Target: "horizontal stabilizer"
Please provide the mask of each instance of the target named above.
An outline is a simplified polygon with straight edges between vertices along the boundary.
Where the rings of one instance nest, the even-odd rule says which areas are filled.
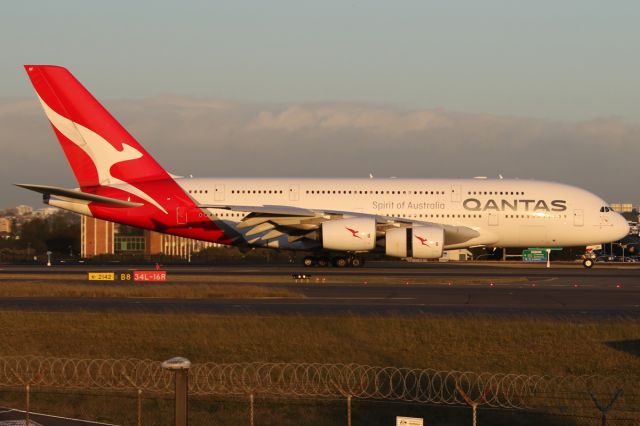
[[[83,192],[78,190],[51,186],[27,184],[15,184],[16,186],[37,192],[49,197],[51,195],[70,199],[101,203],[119,207],[139,207],[143,205],[142,203],[121,200],[97,195]]]

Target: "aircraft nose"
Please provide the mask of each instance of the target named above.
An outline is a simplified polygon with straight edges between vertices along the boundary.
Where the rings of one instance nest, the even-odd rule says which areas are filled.
[[[626,219],[620,214],[616,213],[615,216],[614,225],[611,230],[612,236],[611,235],[612,241],[617,241],[622,239],[628,235],[629,231],[629,225]]]

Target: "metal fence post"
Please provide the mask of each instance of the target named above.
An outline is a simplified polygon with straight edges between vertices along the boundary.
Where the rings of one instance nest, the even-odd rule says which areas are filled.
[[[455,387],[458,393],[462,396],[464,400],[472,409],[472,425],[477,426],[477,409],[480,402],[485,401],[489,389],[487,387],[483,390],[482,395],[478,398],[474,400],[464,391],[460,385],[456,381]]]
[[[596,407],[601,413],[601,426],[606,426],[608,413],[611,409],[617,400],[623,393],[623,389],[618,389],[612,398],[606,406],[601,403],[591,391],[589,391],[589,394]]]
[[[477,426],[477,411],[478,403],[473,403],[472,408],[472,426]]]
[[[187,426],[187,408],[188,386],[188,376],[191,363],[188,359],[181,357],[177,357],[167,360],[162,363],[162,368],[174,372],[175,382],[175,426]]]
[[[353,396],[349,395],[347,397],[347,426],[351,426],[352,424],[352,397]]]
[[[26,404],[25,415],[26,425],[28,426],[30,423],[30,383],[26,385],[25,406]]]
[[[142,416],[142,389],[138,389],[137,408],[137,426],[141,426],[142,424],[142,420],[141,422]]]
[[[250,426],[254,426],[254,395],[252,392],[249,396],[249,400],[250,404],[249,409],[249,424]]]

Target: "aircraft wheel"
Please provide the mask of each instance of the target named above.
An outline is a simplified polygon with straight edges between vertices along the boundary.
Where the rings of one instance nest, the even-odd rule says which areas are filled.
[[[333,261],[334,266],[341,268],[348,266],[348,260],[344,257],[335,257]]]
[[[310,267],[314,266],[316,262],[315,258],[314,258],[310,256],[306,256],[303,260],[303,265],[306,267]]]
[[[587,259],[583,260],[583,266],[586,268],[592,268],[594,263],[595,262],[591,259]]]
[[[362,267],[364,264],[364,260],[361,258],[357,257],[353,257],[350,262],[350,266],[355,267]]]
[[[329,266],[330,263],[328,258],[322,257],[317,259],[317,266],[321,267],[325,267]]]

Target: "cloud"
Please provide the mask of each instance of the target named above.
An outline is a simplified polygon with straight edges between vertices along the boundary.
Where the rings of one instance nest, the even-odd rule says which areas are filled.
[[[420,131],[436,128],[450,126],[451,122],[446,115],[433,111],[426,110],[418,111],[401,111],[392,109],[367,106],[343,105],[330,105],[306,106],[294,105],[280,111],[261,111],[248,127],[253,130],[274,129],[292,131],[314,128],[333,130],[352,129],[391,134]]]
[[[326,176],[365,177],[371,172],[377,177],[470,177],[479,175],[533,178],[566,182],[594,191],[610,201],[640,202],[637,183],[640,179],[640,127],[615,117],[607,117],[581,122],[565,122],[483,114],[473,114],[435,109],[410,109],[391,106],[343,103],[275,104],[250,104],[214,99],[167,96],[138,100],[114,100],[104,103],[131,133],[171,172],[184,175],[207,176]],[[50,128],[36,100],[0,100],[0,146],[1,150],[0,185],[0,207],[20,202],[37,203],[35,195],[10,187],[12,182],[48,183],[73,186],[75,182]]]

